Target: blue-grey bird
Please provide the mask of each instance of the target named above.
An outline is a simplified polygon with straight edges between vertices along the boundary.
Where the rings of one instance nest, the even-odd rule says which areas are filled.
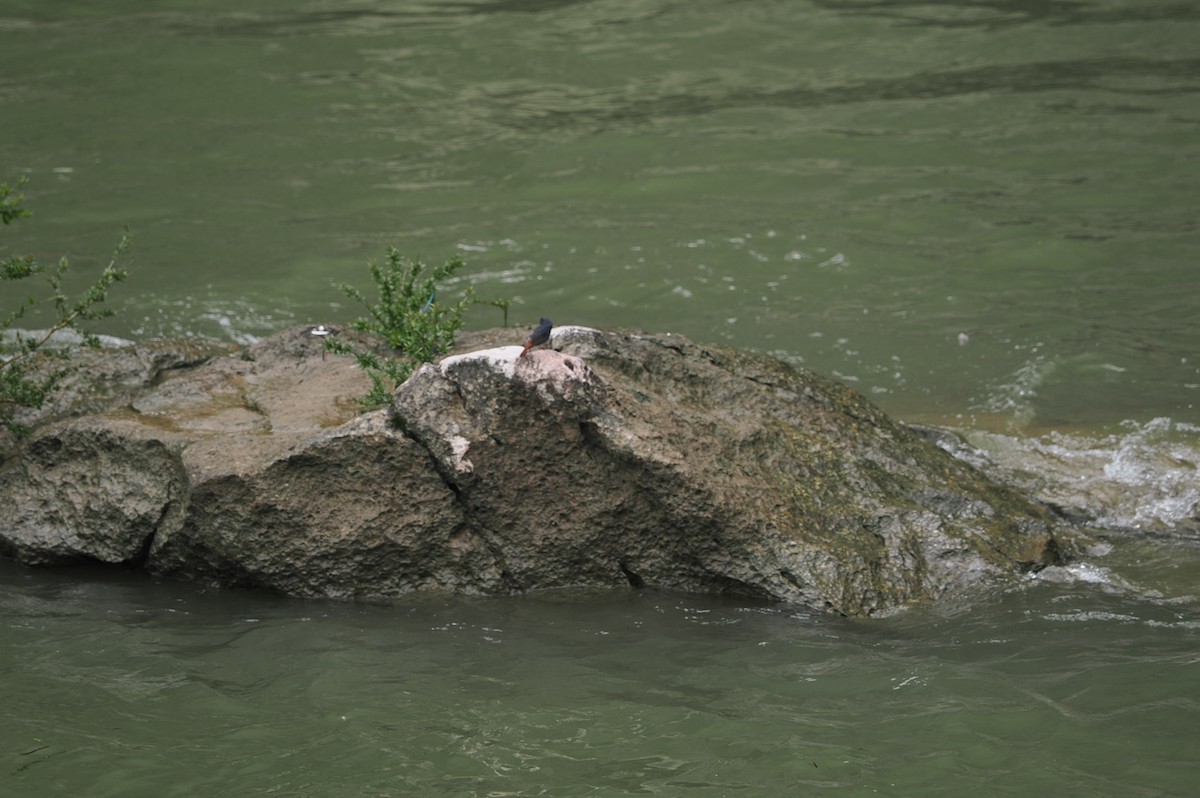
[[[518,358],[524,357],[532,348],[546,343],[549,339],[553,324],[551,320],[542,316],[538,324],[524,344],[524,348]]]

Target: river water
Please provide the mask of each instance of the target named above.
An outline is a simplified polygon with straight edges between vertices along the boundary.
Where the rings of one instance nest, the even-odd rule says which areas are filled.
[[[87,571],[47,574],[0,562],[0,779],[22,795],[771,795],[787,790],[833,795],[1192,795],[1200,737],[1200,553],[1200,237],[1200,9],[1176,0],[817,0],[782,2],[257,0],[58,2],[0,2],[0,181],[29,175],[25,196],[37,215],[3,231],[0,246],[52,260],[69,255],[79,284],[101,266],[127,223],[135,239],[104,332],[138,340],[177,335],[248,341],[294,323],[344,321],[358,314],[332,284],[367,285],[366,264],[391,245],[433,261],[461,253],[469,265],[448,291],[511,299],[515,343],[541,314],[559,322],[665,331],[772,354],[846,381],[902,420],[956,428],[973,447],[959,453],[1106,527],[1079,563],[962,604],[859,624],[769,607],[666,594],[561,594],[489,601],[422,600],[378,607],[300,602]],[[502,323],[497,309],[478,305],[468,318],[478,329]],[[6,285],[0,312],[22,297]]]

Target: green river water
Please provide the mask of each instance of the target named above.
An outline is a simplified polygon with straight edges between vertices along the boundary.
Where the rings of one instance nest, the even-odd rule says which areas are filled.
[[[358,314],[332,285],[346,280],[367,288],[366,264],[391,246],[436,261],[458,252],[469,262],[454,290],[513,299],[514,344],[542,314],[560,323],[679,332],[699,341],[763,351],[846,381],[901,420],[954,427],[979,449],[960,453],[1049,499],[1091,511],[1106,528],[1079,563],[946,606],[857,623],[776,607],[676,594],[567,592],[497,600],[420,599],[382,606],[303,602],[101,571],[33,571],[0,560],[0,796],[613,796],[936,795],[1193,796],[1200,742],[1200,5],[1176,0],[698,0],[428,0],[0,1],[0,181],[30,176],[24,192],[36,215],[0,232],[0,246],[51,261],[68,254],[82,286],[130,224],[134,240],[104,333],[138,340],[180,336],[249,341],[291,324],[342,322]],[[498,310],[477,306],[469,325],[498,326]],[[5,285],[0,313],[25,296]]]

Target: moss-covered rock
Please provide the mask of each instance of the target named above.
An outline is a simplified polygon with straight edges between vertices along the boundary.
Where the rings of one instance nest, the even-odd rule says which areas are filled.
[[[0,530],[0,551],[28,563],[121,562],[207,583],[256,586],[292,595],[369,598],[432,590],[468,593],[508,593],[568,585],[649,586],[746,594],[865,616],[936,598],[979,581],[1036,570],[1061,559],[1053,518],[1044,508],[975,471],[840,384],[763,356],[693,344],[674,335],[639,335],[569,327],[556,330],[550,346],[517,359],[520,348],[505,330],[465,336],[464,352],[423,367],[398,389],[391,409],[355,417],[353,402],[368,382],[346,359],[329,356],[305,328],[292,329],[240,352],[175,370],[134,390],[127,385],[107,407],[40,427],[0,472]]]

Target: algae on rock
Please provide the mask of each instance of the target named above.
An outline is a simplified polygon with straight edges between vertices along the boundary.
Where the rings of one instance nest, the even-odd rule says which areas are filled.
[[[0,526],[0,551],[27,563],[119,562],[205,583],[260,587],[295,596],[382,598],[426,590],[492,595],[571,585],[655,587],[741,594],[866,616],[936,599],[949,591],[1061,562],[1055,519],[1045,508],[994,482],[878,410],[852,389],[767,357],[697,345],[675,335],[643,335],[560,326],[548,347],[518,360],[519,345],[496,346],[512,331],[467,334],[454,356],[421,367],[396,390],[391,408],[355,417],[351,408],[370,380],[346,359],[328,357],[308,328],[291,329],[245,350],[174,371],[103,411],[44,425],[0,472],[0,505],[22,508]],[[84,480],[79,469],[104,475]]]

